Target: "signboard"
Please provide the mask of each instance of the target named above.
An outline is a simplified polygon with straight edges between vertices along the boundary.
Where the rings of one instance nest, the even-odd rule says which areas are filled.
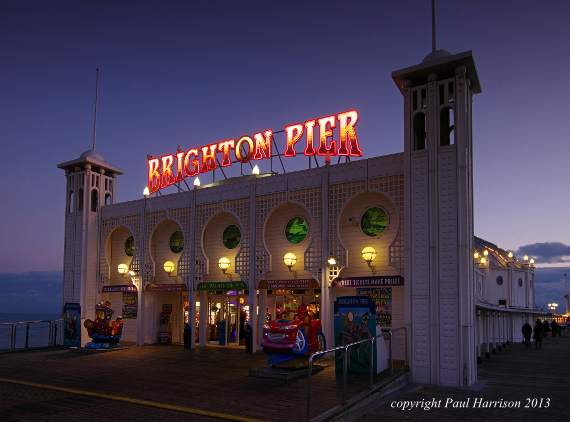
[[[126,292],[137,292],[137,289],[135,285],[129,284],[127,285],[121,285],[107,286],[103,286],[102,291],[102,293]]]
[[[367,296],[347,296],[345,297],[339,297],[334,303],[334,327],[336,346],[345,346],[349,344],[372,338],[377,334],[374,318],[374,305],[372,299]],[[352,372],[369,373],[369,361],[372,360],[373,370],[376,374],[387,368],[387,363],[382,355],[383,360],[378,360],[378,348],[374,350],[371,342],[359,344],[348,349],[348,371]],[[335,354],[335,371],[339,372],[343,371],[343,351],[337,351]],[[385,348],[383,344],[384,352],[385,355]]]
[[[376,314],[375,322],[377,327],[392,327],[392,304],[391,300],[392,296],[392,288],[357,288],[357,295],[370,297],[375,305],[375,316]],[[381,334],[380,330],[377,334]]]
[[[259,282],[258,289],[272,289],[281,290],[304,289],[312,289],[320,287],[318,283],[315,279],[297,279],[295,280],[263,280]]]
[[[368,276],[366,277],[356,277],[336,278],[332,283],[332,287],[363,287],[386,286],[404,286],[404,277],[400,276]]]
[[[64,335],[63,346],[67,348],[72,347],[81,347],[81,331],[80,327],[81,323],[81,307],[79,303],[65,303],[64,308]]]
[[[241,281],[236,281],[234,282],[203,282],[199,283],[197,287],[197,291],[208,291],[229,290],[247,290],[248,288],[245,282]]]
[[[131,292],[123,292],[123,304],[122,315],[123,319],[136,319],[138,311],[138,294]]]
[[[160,158],[148,158],[148,188],[150,194],[180,181],[186,177],[192,177],[216,169],[219,162],[221,167],[230,166],[232,162],[231,155],[240,163],[248,163],[251,159],[258,160],[272,157],[272,150],[273,130],[269,129],[250,136],[242,136],[237,140],[231,139],[183,151],[179,149],[176,154],[165,155]],[[355,156],[362,156],[362,152],[359,146],[355,130],[355,126],[358,120],[358,113],[355,109],[346,112],[307,121],[303,124],[299,123],[286,126],[284,130],[287,138],[284,154],[287,158],[297,155],[295,145],[305,134],[305,147],[302,153],[306,156],[322,155]],[[333,130],[338,127],[338,140],[333,139]],[[221,153],[221,160],[217,157]]]
[[[187,291],[187,288],[185,284],[151,284],[147,286],[146,291],[157,292],[166,292],[183,291]]]

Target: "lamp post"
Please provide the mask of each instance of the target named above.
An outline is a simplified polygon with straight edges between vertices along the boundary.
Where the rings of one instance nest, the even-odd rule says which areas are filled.
[[[556,303],[549,303],[548,306],[548,308],[551,312],[551,323],[554,319],[555,311],[558,306],[558,304]]]

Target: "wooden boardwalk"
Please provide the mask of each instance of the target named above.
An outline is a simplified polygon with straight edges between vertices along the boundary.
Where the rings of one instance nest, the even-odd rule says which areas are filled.
[[[110,418],[115,421],[150,420],[177,420],[208,421],[224,419],[231,420],[259,420],[288,422],[306,420],[307,398],[307,377],[287,381],[250,377],[249,369],[267,367],[267,354],[246,354],[244,348],[211,346],[189,350],[177,345],[154,345],[149,346],[127,346],[122,350],[95,353],[75,352],[60,348],[2,354],[0,358],[0,420],[4,422],[28,420],[40,421],[95,420]],[[342,402],[342,373],[334,372],[334,358],[317,362],[326,368],[312,376],[312,391],[311,416],[317,416]],[[349,374],[347,398],[355,396],[368,388],[369,378],[364,374]],[[378,374],[373,381],[378,382],[384,377]],[[176,406],[176,409],[160,407],[164,405]]]

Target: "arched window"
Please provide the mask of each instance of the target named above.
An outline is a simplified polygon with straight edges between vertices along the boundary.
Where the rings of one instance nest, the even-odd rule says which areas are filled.
[[[83,188],[79,188],[78,195],[78,211],[83,211],[83,198],[84,200],[83,192]]]
[[[98,197],[99,199],[98,190],[96,189],[92,189],[91,192],[91,211],[96,212],[97,212],[98,208]]]
[[[74,209],[74,192],[71,190],[68,195],[68,213],[72,213]]]
[[[442,109],[440,113],[440,146],[454,145],[454,112],[453,108],[447,107]]]
[[[417,113],[414,118],[414,130],[413,134],[414,138],[414,149],[415,151],[419,150],[423,150],[427,148],[426,120],[426,115],[423,113]]]

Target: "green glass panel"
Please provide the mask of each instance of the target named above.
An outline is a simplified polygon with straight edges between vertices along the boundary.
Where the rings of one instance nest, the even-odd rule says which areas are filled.
[[[223,244],[226,248],[230,249],[234,249],[240,244],[241,238],[241,232],[238,226],[234,225],[229,225],[224,231],[222,237]]]
[[[294,217],[287,223],[285,231],[286,237],[289,242],[293,244],[297,244],[302,242],[306,238],[308,231],[308,225],[306,221],[301,217]]]
[[[171,235],[170,242],[170,248],[173,253],[180,253],[183,249],[184,245],[184,241],[182,232],[180,231],[176,231]]]
[[[374,237],[379,235],[386,229],[388,222],[388,217],[385,211],[381,208],[377,207],[374,207],[367,210],[363,215],[361,219],[361,228],[364,233],[369,236]]]
[[[131,236],[125,241],[125,252],[127,256],[132,257],[134,254],[134,238],[135,237]]]

